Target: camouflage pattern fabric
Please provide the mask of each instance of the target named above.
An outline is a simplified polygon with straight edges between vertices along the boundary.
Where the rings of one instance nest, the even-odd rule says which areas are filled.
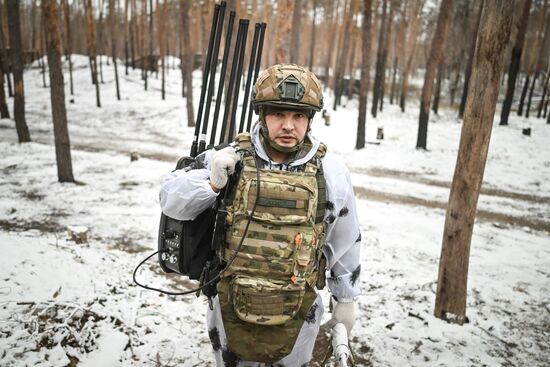
[[[284,324],[278,325],[261,325],[244,321],[240,319],[234,311],[233,305],[231,301],[231,287],[229,278],[226,278],[218,283],[218,294],[223,322],[227,339],[228,349],[237,356],[240,360],[270,363],[277,361],[290,354],[295,343],[301,328],[308,315],[310,309],[317,296],[315,291],[311,288],[307,286],[301,306],[295,316]]]
[[[256,168],[254,156],[246,156],[243,160],[243,166],[233,198],[228,206],[226,241],[220,255],[226,262],[236,256],[233,262],[218,285],[221,309],[229,346],[242,360],[274,362],[290,353],[308,311],[316,297],[314,290],[325,236],[325,222],[316,223],[318,195],[317,171],[319,167],[320,157],[308,162],[302,172],[275,171]],[[260,176],[260,193],[255,211],[240,250],[236,254],[257,196],[258,172]],[[247,133],[238,135],[236,140],[241,148],[250,149],[250,137]]]

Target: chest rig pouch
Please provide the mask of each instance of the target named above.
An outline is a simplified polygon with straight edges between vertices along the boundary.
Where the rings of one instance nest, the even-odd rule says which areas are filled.
[[[243,167],[231,201],[227,206],[226,233],[225,243],[220,250],[219,256],[226,261],[235,257],[224,277],[218,284],[218,291],[229,348],[243,360],[273,362],[290,353],[305,317],[316,297],[314,289],[320,274],[320,266],[325,235],[325,225],[323,221],[326,204],[325,179],[322,173],[321,160],[327,150],[322,143],[314,157],[305,164],[303,171],[295,172],[270,170],[257,167],[254,155],[244,156]],[[236,140],[240,148],[252,149],[249,133],[237,136]],[[250,214],[255,203],[256,207],[242,244],[238,250]],[[258,174],[260,189],[257,199]]]

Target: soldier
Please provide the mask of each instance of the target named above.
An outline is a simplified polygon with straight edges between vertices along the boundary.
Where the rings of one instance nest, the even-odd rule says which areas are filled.
[[[359,295],[360,253],[361,238],[352,183],[348,169],[334,155],[326,154],[326,147],[311,135],[310,130],[314,114],[323,108],[321,86],[315,75],[303,67],[292,64],[279,64],[269,68],[260,75],[253,89],[252,104],[259,118],[251,133],[239,134],[233,146],[204,152],[204,169],[174,171],[165,179],[160,192],[161,207],[165,214],[178,220],[192,220],[215,202],[216,198],[238,166],[239,177],[227,209],[226,234],[219,256],[231,265],[217,285],[217,293],[207,314],[208,330],[217,366],[307,366],[310,360],[324,309],[321,298],[314,289],[324,287],[325,270],[331,271],[327,283],[335,303],[329,326],[344,323],[349,336],[355,321],[354,299]]]

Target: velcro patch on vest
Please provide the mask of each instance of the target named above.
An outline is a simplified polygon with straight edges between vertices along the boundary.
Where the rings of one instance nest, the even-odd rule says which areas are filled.
[[[301,200],[300,201],[301,205],[299,207],[298,205],[298,201],[296,200],[278,199],[275,198],[259,197],[257,202],[259,206],[273,207],[290,208],[288,209],[304,208],[305,201]]]

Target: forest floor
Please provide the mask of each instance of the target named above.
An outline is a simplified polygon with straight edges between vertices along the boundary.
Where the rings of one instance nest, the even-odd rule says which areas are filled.
[[[158,189],[164,175],[172,170],[178,157],[189,150],[193,130],[184,126],[185,102],[179,95],[179,72],[171,70],[166,101],[160,100],[159,81],[151,77],[149,91],[143,92],[136,69],[122,79],[122,102],[114,99],[114,84],[107,68],[102,91],[102,109],[97,109],[85,58],[75,59],[76,94],[67,106],[76,184],[57,183],[48,89],[43,88],[38,68],[25,73],[27,117],[33,143],[18,145],[13,120],[0,120],[0,242],[3,252],[0,263],[0,366],[151,366],[214,366],[205,320],[205,298],[166,296],[135,287],[131,274],[138,263],[155,249],[159,215]],[[540,119],[511,118],[509,128],[495,126],[475,223],[470,257],[467,314],[470,323],[460,326],[447,323],[432,316],[446,206],[462,124],[449,109],[431,117],[428,152],[414,149],[418,107],[412,103],[405,114],[389,104],[376,120],[367,116],[367,140],[374,141],[377,127],[384,127],[386,138],[359,151],[354,150],[357,107],[353,102],[333,113],[331,127],[316,116],[312,132],[349,166],[355,188],[362,233],[362,294],[358,299],[358,317],[351,342],[360,366],[547,366],[550,359],[550,195],[550,128]],[[194,285],[182,277],[163,274],[154,259],[137,274],[142,282],[165,289],[185,290]],[[90,234],[88,244],[77,244],[66,236],[70,225],[87,226]],[[315,352],[317,362],[324,353],[327,337],[322,331]],[[532,137],[521,136],[521,127],[532,126]],[[140,160],[130,162],[130,152],[139,152]],[[321,293],[326,307],[330,296],[326,289]]]

